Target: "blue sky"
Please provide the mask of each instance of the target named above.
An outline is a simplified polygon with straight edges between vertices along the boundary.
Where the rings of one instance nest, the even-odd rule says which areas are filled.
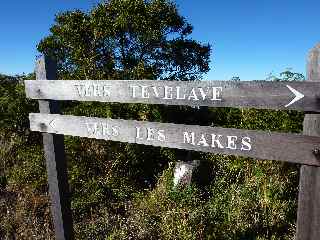
[[[320,19],[319,15],[320,0],[227,0],[223,1],[203,0],[192,1],[188,0],[176,0],[180,12],[194,27],[192,38],[212,45],[211,64],[211,70],[203,79],[222,80],[228,80],[234,76],[238,76],[243,80],[265,79],[271,72],[277,74],[289,67],[296,72],[305,73],[305,65],[307,53],[320,39]],[[0,73],[11,74],[28,73],[33,71],[35,58],[37,54],[36,45],[40,39],[49,34],[49,28],[54,22],[55,13],[66,10],[79,9],[88,10],[100,0],[48,0],[44,1],[36,0],[23,1],[11,0],[3,0],[0,6],[0,27],[1,31],[0,40]]]

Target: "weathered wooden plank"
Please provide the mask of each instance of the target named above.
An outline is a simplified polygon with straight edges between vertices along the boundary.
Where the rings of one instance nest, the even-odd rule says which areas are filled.
[[[320,142],[320,138],[295,134],[275,133],[259,131],[234,129],[191,125],[184,125],[165,123],[161,123],[114,119],[106,119],[76,116],[66,116],[54,114],[42,114],[32,113],[29,117],[31,130],[36,131],[92,138],[132,143],[190,150],[235,155],[263,159],[289,161],[290,162],[311,165],[320,165],[320,158],[314,154],[313,150],[319,146]]]
[[[197,81],[193,82],[173,81],[141,80],[69,80],[43,81],[37,81],[29,80],[25,82],[27,97],[37,99],[72,100],[129,103],[163,104],[172,105],[206,106],[215,107],[233,107],[250,108],[277,109],[290,109],[314,112],[320,112],[320,101],[319,97],[320,87],[320,83],[304,82],[281,82],[259,81]]]
[[[74,239],[72,221],[72,217],[69,194],[69,188],[67,174],[67,169],[64,148],[64,136],[48,133],[43,133],[43,140],[46,163],[48,181],[51,204],[51,209],[56,239],[67,240]],[[40,82],[44,79],[56,79],[56,63],[45,55],[37,60],[35,69],[37,81],[34,82]],[[39,105],[40,113],[60,113],[58,102],[54,101],[39,100]]]
[[[299,195],[297,219],[297,227],[296,240],[315,240],[319,239],[320,233],[320,168],[312,166],[301,166],[300,172]],[[315,81],[320,82],[320,44],[319,44],[310,51],[307,64],[307,81]],[[304,128],[303,130],[304,134],[312,136],[320,136],[320,114],[306,114],[304,121]],[[319,147],[318,146],[320,152],[320,145]]]

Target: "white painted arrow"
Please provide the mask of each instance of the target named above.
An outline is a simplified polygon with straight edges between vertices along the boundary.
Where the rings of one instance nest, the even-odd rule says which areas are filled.
[[[49,125],[56,133],[57,131],[55,130],[55,126],[54,123],[56,119],[54,119],[50,121]]]
[[[304,95],[293,88],[291,86],[287,85],[286,85],[291,92],[295,95],[295,97],[291,102],[284,106],[287,107],[298,101],[304,97]]]
[[[54,129],[55,128],[53,124],[55,120],[56,119],[54,119],[50,121],[49,125]]]

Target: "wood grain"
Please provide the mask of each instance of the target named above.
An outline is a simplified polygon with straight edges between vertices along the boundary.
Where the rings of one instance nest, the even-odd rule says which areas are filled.
[[[179,105],[221,107],[255,108],[262,109],[280,109],[284,110],[288,109],[297,110],[308,112],[320,112],[320,101],[319,97],[320,87],[320,83],[316,82],[282,82],[260,81],[197,81],[193,82],[173,81],[141,80],[67,80],[45,81],[39,81],[27,80],[25,84],[27,97],[35,99],[69,100],[132,103]],[[295,94],[291,91],[289,87],[294,89],[305,96],[289,106],[286,106],[295,98]],[[87,88],[87,94],[79,94]],[[135,90],[135,96],[132,95]]]
[[[65,156],[64,141],[64,136],[48,133],[43,133],[43,141],[48,181],[51,204],[51,209],[56,239],[69,240],[74,238],[71,208],[67,172],[67,168]],[[51,59],[45,56],[43,56],[37,60],[35,72],[37,80],[35,82],[45,81],[43,79],[56,79],[56,63]],[[39,107],[40,113],[60,113],[58,102],[50,100],[51,101],[41,100],[39,102]]]
[[[320,235],[320,168],[311,166],[301,166],[300,173],[299,194],[298,207],[296,240],[318,240]],[[309,52],[307,66],[307,81],[314,82],[320,82],[320,44],[319,44]],[[305,114],[303,133],[307,135],[320,137],[320,114]]]
[[[319,158],[312,151],[320,145],[320,138],[295,134],[278,133],[227,128],[201,126],[150,122],[128,120],[93,118],[89,117],[52,114],[43,114],[31,113],[29,117],[31,130],[36,131],[100,139],[131,143],[190,150],[249,157],[260,159],[285,161],[302,164],[320,166]],[[220,148],[217,142],[212,143],[212,134],[216,137],[220,135],[220,143],[223,148]],[[243,142],[244,138],[246,143],[250,140],[251,149],[249,151]],[[153,129],[149,135],[149,140],[147,140],[147,129]],[[112,134],[112,127],[116,128],[117,135]],[[186,141],[184,136],[187,132],[190,141]],[[194,144],[192,144],[191,137],[193,131],[194,135]],[[93,132],[93,126],[97,126],[97,131]],[[202,141],[202,134],[205,138],[206,144]],[[137,138],[137,128],[139,128],[139,138]],[[164,142],[161,133],[166,137]],[[159,129],[163,132],[158,133]]]

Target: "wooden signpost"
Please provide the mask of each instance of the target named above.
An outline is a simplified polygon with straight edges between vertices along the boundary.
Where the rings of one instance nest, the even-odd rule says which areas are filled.
[[[110,102],[157,104],[198,106],[219,107],[235,107],[250,108],[294,110],[299,110],[307,112],[320,112],[320,83],[316,82],[281,82],[259,81],[197,81],[193,82],[171,81],[149,80],[79,80],[34,81],[25,81],[27,98],[38,99],[68,100]]]
[[[312,239],[320,239],[320,167],[313,167],[302,165],[300,171],[299,195],[297,219],[297,225],[296,238],[297,240]],[[320,82],[320,43],[315,48],[311,49],[308,57],[307,68],[307,81],[311,81]],[[320,137],[320,114],[306,114],[303,125],[303,134]]]
[[[203,126],[114,119],[106,119],[81,116],[68,116],[60,115],[57,102],[51,100],[67,100],[176,105],[276,109],[283,110],[290,109],[308,112],[320,112],[320,82],[315,81],[299,82],[279,82],[257,81],[238,82],[234,81],[199,81],[191,82],[135,80],[49,80],[55,78],[55,65],[47,57],[43,57],[38,60],[36,68],[37,80],[25,81],[25,85],[27,97],[39,100],[40,113],[31,113],[29,117],[31,130],[43,132],[44,144],[52,209],[55,231],[57,239],[73,239],[72,221],[68,188],[66,164],[64,154],[63,135],[67,135],[157,146],[248,157],[259,159],[287,161],[302,164],[301,171],[297,228],[296,240],[308,239],[315,240],[320,236],[320,136],[320,118],[316,114],[306,116],[304,127],[304,135]],[[309,79],[320,80],[320,45],[314,50],[318,55],[313,55]]]
[[[56,134],[43,133],[43,142],[46,161],[47,175],[48,179],[49,191],[51,202],[51,211],[53,219],[55,233],[56,239],[73,239],[73,233],[72,214],[70,205],[69,187],[68,182],[67,171],[64,148],[64,136]],[[37,60],[35,70],[37,81],[56,79],[56,63],[49,58],[43,57]],[[39,103],[39,107],[40,113],[50,114],[55,114],[60,113],[60,110],[58,102],[50,100],[51,101],[41,100]]]
[[[202,126],[138,121],[115,119],[109,119],[49,114],[43,114],[33,113],[29,115],[31,131],[35,131],[83,137],[149,145],[214,153],[251,157],[260,159],[275,160],[279,160],[308,165],[320,166],[320,160],[319,155],[314,154],[314,150],[318,147],[320,142],[318,137],[306,136],[295,134],[275,133],[260,131],[234,129],[230,128],[210,127]]]

